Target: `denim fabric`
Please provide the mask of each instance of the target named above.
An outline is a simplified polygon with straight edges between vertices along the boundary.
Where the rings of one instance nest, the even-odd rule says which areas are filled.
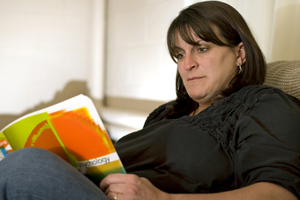
[[[0,199],[3,200],[9,199],[10,200],[14,199],[31,200],[64,200],[89,199],[108,200],[105,194],[100,189],[100,188],[93,183],[69,164],[51,152],[37,148],[27,148],[7,154],[9,155],[0,162]]]

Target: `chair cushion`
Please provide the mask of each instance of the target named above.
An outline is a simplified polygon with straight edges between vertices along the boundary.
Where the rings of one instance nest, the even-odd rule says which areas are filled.
[[[286,93],[291,95],[299,99],[300,99],[300,60],[296,60],[294,61],[282,61],[272,62],[267,64],[267,72],[266,79],[264,83],[264,85],[268,85],[269,86],[278,88],[282,90]]]

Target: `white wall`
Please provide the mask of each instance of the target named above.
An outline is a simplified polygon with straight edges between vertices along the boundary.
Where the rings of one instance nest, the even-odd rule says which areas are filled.
[[[92,20],[93,12],[92,7],[95,2],[90,0],[0,0],[0,92],[1,96],[0,105],[0,113],[19,114],[25,110],[43,102],[51,101],[57,93],[61,92],[70,81],[76,81],[87,82],[90,76],[92,63],[91,55],[92,51],[91,47],[93,27]]]
[[[54,96],[61,91],[72,81],[86,82],[92,95],[97,98],[102,98],[105,84],[105,95],[113,97],[167,101],[175,97],[175,80],[176,66],[169,57],[166,45],[166,34],[169,24],[182,8],[195,0],[107,0],[107,37],[105,42],[103,41],[104,31],[104,0],[0,0],[0,115],[4,113],[17,114],[42,102],[51,101]],[[271,49],[276,49],[267,53],[268,61],[283,59],[299,59],[299,52],[297,48],[299,44],[299,0],[270,0],[266,1],[254,0],[226,0],[230,3],[235,2],[235,6],[255,24],[255,32],[265,53]],[[101,67],[105,59],[106,78],[103,78]],[[274,10],[273,14],[265,10],[271,6]],[[103,47],[106,43],[107,53],[103,53]],[[276,24],[271,29],[266,24]],[[260,12],[253,16],[254,10]],[[280,23],[266,22],[276,20]],[[287,43],[280,39],[289,39]]]
[[[166,33],[171,21],[175,18],[184,5],[184,0],[109,0],[108,3],[107,61],[106,95],[112,97],[119,97],[141,99],[166,101],[175,98],[175,82],[176,66],[173,62],[168,54],[166,43]]]

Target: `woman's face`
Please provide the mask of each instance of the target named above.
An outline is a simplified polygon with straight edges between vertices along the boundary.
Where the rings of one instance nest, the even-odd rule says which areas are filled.
[[[204,41],[193,35],[194,39],[198,44],[197,46],[191,45],[185,42],[178,33],[175,44],[177,51],[177,61],[178,71],[189,96],[201,106],[207,107],[212,103],[211,99],[222,90],[227,87],[232,79],[236,76],[239,65],[243,64],[240,58],[240,50],[244,48],[242,43],[233,48],[225,46],[219,46],[212,43]]]

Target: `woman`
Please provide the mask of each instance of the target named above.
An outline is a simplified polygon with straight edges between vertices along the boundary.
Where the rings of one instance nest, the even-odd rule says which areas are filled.
[[[298,124],[300,120],[300,101],[279,90],[261,85],[265,77],[265,62],[261,52],[245,22],[238,12],[229,5],[219,2],[201,2],[184,9],[172,23],[168,31],[168,45],[171,56],[178,66],[176,82],[177,99],[159,107],[150,114],[142,130],[125,136],[116,143],[116,148],[128,174],[111,174],[100,182],[100,190],[69,166],[47,151],[31,148],[12,153],[0,163],[0,170],[21,161],[25,175],[20,176],[15,167],[6,171],[7,175],[0,175],[2,198],[21,196],[29,198],[68,199],[154,199],[273,199],[300,199],[300,128]],[[42,162],[46,162],[46,167],[41,167]],[[28,157],[25,161],[22,156]]]

